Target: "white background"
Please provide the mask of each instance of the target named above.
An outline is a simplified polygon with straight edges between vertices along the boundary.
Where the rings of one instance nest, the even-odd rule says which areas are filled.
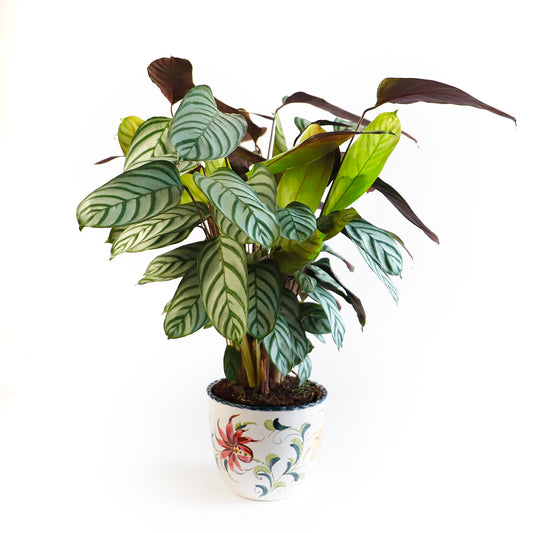
[[[531,291],[531,37],[524,1],[490,2],[231,2],[87,2],[3,0],[0,15],[1,166],[0,357],[0,532],[52,532],[272,531],[275,526],[312,531],[342,530],[368,532],[532,532],[533,526]],[[400,216],[378,192],[364,197],[357,208],[366,218],[401,235],[415,258],[406,260],[398,307],[351,249],[343,249],[358,269],[345,277],[365,304],[369,323],[362,334],[350,309],[343,311],[348,325],[344,349],[339,354],[332,344],[315,348],[313,377],[330,389],[327,430],[315,475],[291,501],[258,505],[228,493],[215,469],[208,436],[205,385],[221,376],[222,340],[213,333],[167,342],[162,329],[162,308],[174,291],[174,284],[135,286],[153,254],[128,255],[109,262],[105,231],[76,229],[75,208],[85,195],[120,172],[120,160],[98,168],[91,163],[120,152],[115,135],[121,117],[168,114],[168,103],[145,74],[149,62],[171,54],[193,62],[195,82],[210,84],[218,97],[232,105],[263,113],[274,111],[283,96],[301,89],[357,113],[373,104],[378,83],[386,76],[422,77],[450,83],[517,117],[519,124],[476,109],[422,104],[396,107],[404,128],[419,139],[418,146],[403,138],[381,176],[396,187],[441,239],[438,247]],[[311,108],[292,106],[283,118],[290,121],[294,112],[312,120],[326,115]]]

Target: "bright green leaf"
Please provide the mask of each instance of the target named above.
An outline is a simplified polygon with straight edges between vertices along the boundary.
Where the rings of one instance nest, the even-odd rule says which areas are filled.
[[[145,121],[139,117],[135,116],[129,116],[122,120],[119,126],[118,133],[118,137],[119,143],[124,154],[126,155],[130,146],[132,139],[140,125]]]

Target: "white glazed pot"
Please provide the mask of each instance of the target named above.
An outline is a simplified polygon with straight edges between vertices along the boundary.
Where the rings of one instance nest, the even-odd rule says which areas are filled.
[[[263,501],[284,499],[301,483],[316,458],[322,433],[327,392],[324,388],[323,395],[319,401],[304,406],[267,408],[263,407],[254,407],[231,403],[220,399],[211,392],[215,382],[207,388],[210,407],[210,427],[216,462],[224,480],[231,490],[241,497]]]

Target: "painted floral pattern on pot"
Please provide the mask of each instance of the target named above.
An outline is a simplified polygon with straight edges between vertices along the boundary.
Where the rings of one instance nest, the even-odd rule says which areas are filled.
[[[232,481],[237,482],[237,477],[251,471],[255,478],[255,492],[260,499],[270,495],[279,489],[284,489],[304,478],[304,474],[301,470],[303,464],[315,458],[322,431],[322,417],[313,434],[309,434],[310,422],[304,422],[298,427],[283,424],[279,418],[268,419],[263,422],[264,427],[268,432],[264,440],[273,442],[272,450],[277,446],[284,445],[290,447],[290,456],[283,458],[275,453],[270,453],[263,457],[254,455],[254,448],[253,443],[261,442],[245,435],[249,426],[257,424],[253,422],[232,422],[241,415],[233,414],[226,423],[225,431],[221,429],[220,418],[217,422],[218,435],[213,435],[216,458],[221,470],[225,471]]]

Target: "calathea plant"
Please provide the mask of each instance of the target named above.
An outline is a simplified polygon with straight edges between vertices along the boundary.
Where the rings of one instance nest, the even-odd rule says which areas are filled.
[[[288,97],[272,115],[260,116],[271,123],[269,150],[263,158],[256,144],[266,130],[257,126],[247,113],[216,100],[207,85],[194,86],[190,62],[177,58],[161,58],[148,66],[148,73],[172,105],[179,103],[171,117],[127,117],[121,123],[117,135],[125,158],[123,172],[87,196],[77,208],[79,227],[110,228],[111,255],[171,247],[151,261],[139,284],[170,280],[176,291],[165,309],[164,329],[169,338],[180,338],[212,325],[226,340],[223,369],[229,381],[260,390],[265,394],[292,371],[305,383],[311,371],[309,334],[321,342],[327,334],[340,349],[345,332],[339,301],[352,306],[362,327],[366,317],[361,301],[337,276],[329,257],[338,255],[330,245],[332,239],[351,243],[397,301],[398,293],[391,279],[402,271],[402,242],[396,235],[362,218],[352,204],[372,187],[389,199],[398,210],[437,243],[438,239],[414,213],[399,192],[378,177],[403,134],[397,112],[382,112],[369,121],[364,116],[384,103],[426,102],[474,106],[514,120],[511,116],[489,106],[458,89],[438,82],[411,78],[387,78],[379,85],[376,104],[359,116],[301,91]],[[336,117],[333,121],[294,119],[301,132],[293,146],[288,146],[278,111],[291,103],[307,103]],[[245,148],[241,143],[252,143],[253,149]]]

